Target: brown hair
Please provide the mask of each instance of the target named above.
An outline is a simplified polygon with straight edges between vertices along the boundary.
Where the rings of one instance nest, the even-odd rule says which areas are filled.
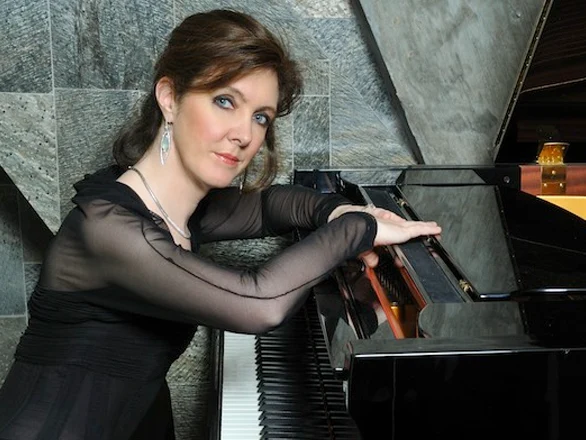
[[[258,69],[271,69],[277,74],[279,89],[277,117],[289,114],[302,91],[302,81],[297,64],[290,57],[281,41],[265,27],[252,17],[244,13],[224,9],[191,15],[172,31],[167,46],[155,65],[154,77],[150,93],[144,98],[139,111],[121,130],[113,145],[114,158],[119,166],[125,168],[136,163],[156,139],[163,117],[155,97],[155,86],[161,78],[168,77],[172,82],[176,98],[180,101],[189,91],[208,91],[220,88]],[[249,190],[263,188],[269,185],[277,174],[278,166],[274,128],[272,123],[268,128],[265,140],[264,168],[253,184],[248,186]]]

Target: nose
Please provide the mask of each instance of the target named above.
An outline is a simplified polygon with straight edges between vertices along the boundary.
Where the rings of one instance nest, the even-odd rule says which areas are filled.
[[[232,129],[229,134],[230,140],[238,145],[239,147],[244,148],[249,145],[252,139],[252,126],[253,122],[251,117],[246,116],[239,119],[236,124]]]

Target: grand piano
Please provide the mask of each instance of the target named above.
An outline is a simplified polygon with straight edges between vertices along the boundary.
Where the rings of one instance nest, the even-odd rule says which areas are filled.
[[[548,0],[508,107],[497,141],[499,154],[493,165],[465,166],[412,166],[352,169],[295,170],[294,182],[327,193],[341,193],[356,203],[377,205],[410,219],[435,220],[444,228],[441,237],[425,237],[400,245],[377,249],[381,264],[373,271],[366,270],[360,261],[348,261],[314,289],[305,307],[291,322],[272,333],[234,342],[231,335],[216,333],[216,390],[209,438],[318,439],[408,439],[435,438],[574,439],[581,434],[582,398],[586,393],[586,221],[583,214],[586,192],[586,33],[582,25],[586,19],[586,8],[577,0]],[[244,437],[245,428],[236,424],[234,438],[224,434],[223,425],[232,423],[225,370],[234,370],[234,348],[250,343],[250,383],[236,398],[256,427],[251,437]],[[559,43],[570,36],[578,39],[570,45]],[[247,373],[236,370],[237,381]],[[297,231],[299,240],[309,231]],[[252,400],[244,404],[243,394]]]

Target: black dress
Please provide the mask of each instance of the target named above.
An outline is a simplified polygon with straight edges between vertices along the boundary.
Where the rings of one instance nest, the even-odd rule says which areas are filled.
[[[193,251],[187,251],[176,245],[161,218],[150,212],[138,196],[127,186],[115,181],[122,171],[116,167],[108,167],[76,184],[75,207],[66,218],[46,254],[39,281],[29,303],[29,324],[18,345],[13,365],[0,391],[0,440],[174,439],[173,422],[168,388],[165,379],[168,369],[190,342],[198,324],[243,333],[264,333],[290,317],[303,303],[310,287],[324,278],[339,264],[372,247],[376,229],[375,219],[364,213],[346,214],[327,224],[327,218],[334,207],[347,202],[338,196],[320,194],[305,188],[290,185],[274,186],[260,193],[240,194],[236,188],[213,190],[202,200],[189,223]],[[301,241],[292,245],[254,271],[222,267],[197,254],[198,246],[205,242],[283,234],[295,227],[316,230]]]

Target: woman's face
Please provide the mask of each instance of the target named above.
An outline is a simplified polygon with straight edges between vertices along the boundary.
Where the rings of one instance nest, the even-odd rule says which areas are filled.
[[[215,188],[228,186],[246,167],[262,146],[268,127],[275,117],[278,101],[278,81],[275,71],[263,69],[251,73],[219,89],[208,92],[193,92],[186,94],[182,100],[174,106],[172,125],[173,142],[180,161],[190,178],[205,191]]]

